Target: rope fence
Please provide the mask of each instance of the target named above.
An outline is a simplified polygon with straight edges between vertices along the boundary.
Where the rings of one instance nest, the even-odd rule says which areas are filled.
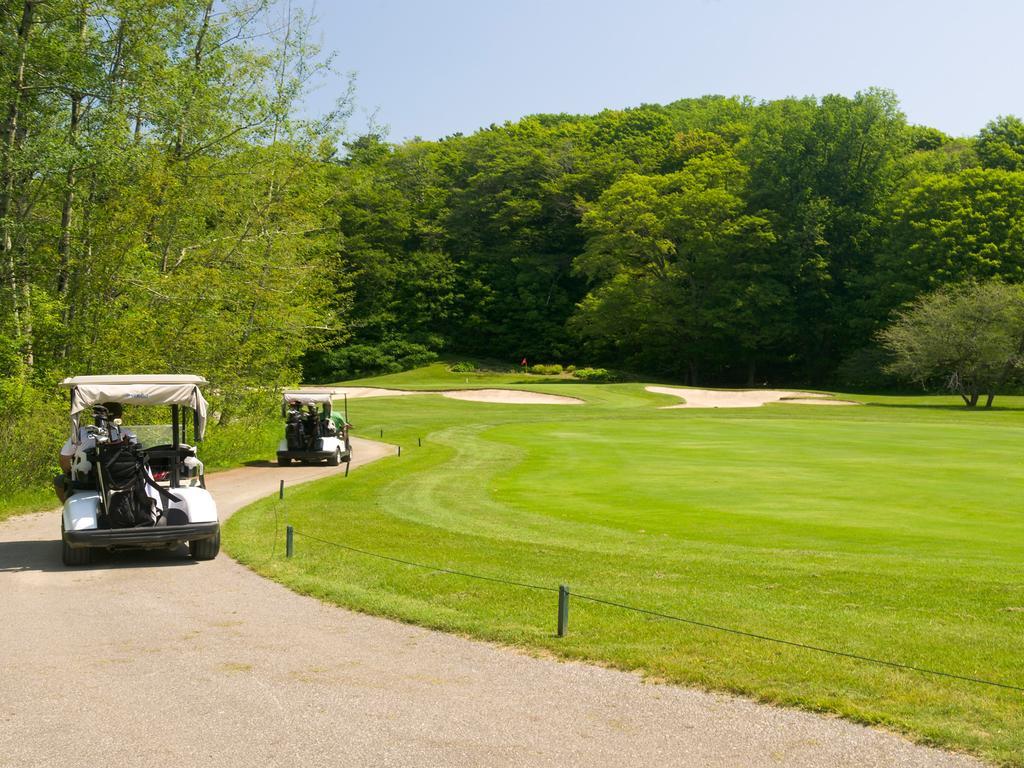
[[[1004,682],[947,672],[848,652],[701,621],[589,595],[571,592],[567,586],[551,587],[431,565],[366,550],[326,539],[298,530],[288,524],[286,531],[288,557],[292,557],[294,536],[300,536],[306,539],[346,551],[382,560],[439,573],[537,591],[558,593],[557,636],[564,637],[568,630],[568,611],[570,594],[579,600],[711,630],[833,656],[845,658],[885,667],[1020,692],[1024,692],[1024,687]]]
[[[331,541],[298,531],[292,528],[294,535],[298,535],[308,539],[349,551],[384,560],[441,573],[479,580],[499,583],[538,591],[559,592],[558,588],[548,587],[494,577],[475,574],[458,570],[443,568],[376,553]]]

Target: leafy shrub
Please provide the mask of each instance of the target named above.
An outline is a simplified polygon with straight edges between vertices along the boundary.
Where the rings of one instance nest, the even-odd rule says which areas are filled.
[[[59,470],[58,456],[61,445],[70,433],[67,411],[68,407],[55,392],[44,392],[12,379],[0,383],[0,499],[31,489],[45,487]]]
[[[585,382],[599,383],[604,382],[610,382],[616,379],[615,375],[606,369],[602,368],[588,368],[575,369],[573,374],[575,378]]]
[[[461,361],[450,366],[449,371],[457,373],[471,373],[476,372],[477,368],[473,363],[466,361]]]
[[[565,367],[564,371],[571,374],[575,372],[577,366],[573,365],[569,365]]]
[[[528,369],[530,373],[542,375],[560,375],[563,371],[563,367],[559,364],[535,364]]]

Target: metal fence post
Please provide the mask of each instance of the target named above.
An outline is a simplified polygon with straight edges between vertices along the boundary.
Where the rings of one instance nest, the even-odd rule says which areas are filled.
[[[568,586],[560,584],[558,594],[558,609],[557,636],[562,637],[566,636],[568,625],[569,599],[570,592]]]
[[[283,500],[284,496],[284,480],[282,479],[280,480],[279,493],[279,499]]]
[[[286,557],[290,558],[293,556],[294,548],[294,528],[289,524],[286,528]]]

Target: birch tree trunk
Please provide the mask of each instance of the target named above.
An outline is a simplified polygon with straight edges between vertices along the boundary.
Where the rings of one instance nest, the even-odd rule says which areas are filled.
[[[67,170],[65,180],[65,192],[61,212],[60,234],[57,249],[59,261],[57,284],[57,296],[62,299],[66,294],[68,287],[72,224],[77,178],[76,158],[72,157]],[[78,149],[78,144],[83,98],[83,93],[76,91],[70,94],[70,110],[68,138],[72,150]],[[86,32],[88,4],[83,1],[80,7],[78,34],[80,46],[84,46]]]
[[[18,30],[18,46],[14,64],[10,100],[5,121],[0,149],[0,256],[8,272],[7,279],[10,296],[15,343],[21,348],[25,342],[22,310],[26,292],[20,284],[17,263],[15,257],[11,218],[14,195],[14,181],[15,175],[14,162],[18,139],[18,125],[22,98],[25,91],[25,76],[27,53],[35,9],[38,0],[25,0]],[[22,356],[22,366],[27,362]]]

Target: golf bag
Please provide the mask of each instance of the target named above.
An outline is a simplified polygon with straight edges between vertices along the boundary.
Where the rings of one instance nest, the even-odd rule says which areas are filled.
[[[300,409],[293,408],[288,411],[285,432],[286,441],[289,451],[301,451],[306,450],[308,441],[306,425],[304,415]]]
[[[300,407],[294,407],[288,410],[285,432],[286,441],[289,451],[310,451],[316,449],[316,441],[321,435],[321,427],[319,417],[315,411],[303,412]]]
[[[139,444],[125,441],[97,445],[97,455],[101,485],[104,498],[105,522],[109,528],[123,528],[155,525],[160,516],[156,509],[156,503],[146,492],[147,484],[156,488],[161,494],[174,498],[151,480],[145,454]]]

